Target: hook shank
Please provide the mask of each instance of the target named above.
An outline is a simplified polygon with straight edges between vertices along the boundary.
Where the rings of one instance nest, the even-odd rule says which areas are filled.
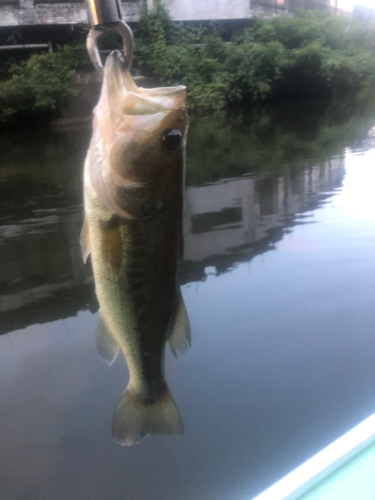
[[[103,66],[97,44],[97,39],[104,31],[109,30],[116,31],[123,39],[124,65],[124,70],[130,70],[133,56],[133,34],[131,28],[122,20],[122,16],[120,0],[86,0],[90,23],[92,27],[87,37],[86,44],[89,56],[95,68],[102,74],[103,72]]]

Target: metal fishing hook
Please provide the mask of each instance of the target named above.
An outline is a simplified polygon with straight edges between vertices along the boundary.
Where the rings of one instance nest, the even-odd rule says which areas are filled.
[[[89,17],[89,21],[92,27],[87,37],[86,44],[89,56],[95,68],[102,74],[104,69],[97,44],[97,40],[100,35],[106,31],[113,31],[118,33],[121,37],[123,41],[124,65],[124,70],[130,70],[133,56],[133,34],[131,29],[122,19],[121,4],[119,0],[86,0],[86,3]]]

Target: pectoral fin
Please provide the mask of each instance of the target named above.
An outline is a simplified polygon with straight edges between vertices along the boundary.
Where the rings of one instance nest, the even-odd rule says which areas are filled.
[[[182,296],[181,296],[178,308],[175,317],[173,327],[170,338],[168,339],[168,343],[172,352],[176,357],[176,351],[180,351],[180,354],[184,354],[189,348],[191,344],[191,336],[190,325],[185,305]]]
[[[95,335],[96,337],[96,345],[98,353],[103,360],[109,365],[113,364],[117,357],[120,349],[120,346],[110,333],[107,328],[105,324],[101,315],[99,315],[97,327]]]
[[[89,230],[87,221],[85,217],[82,228],[80,238],[80,243],[83,261],[86,263],[87,259],[91,252],[90,245],[89,234]]]

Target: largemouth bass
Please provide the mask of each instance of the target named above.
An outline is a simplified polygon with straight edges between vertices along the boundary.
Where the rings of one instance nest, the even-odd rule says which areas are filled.
[[[183,426],[181,417],[167,385],[164,374],[164,350],[167,340],[174,354],[186,351],[190,343],[190,326],[180,290],[179,279],[182,251],[182,223],[185,147],[188,122],[185,106],[185,86],[150,89],[137,88],[129,72],[123,71],[121,54],[114,50],[106,60],[100,100],[94,110],[93,133],[84,168],[84,192],[85,220],[80,241],[85,259],[91,253],[97,297],[100,305],[100,317],[96,334],[96,343],[99,354],[111,365],[122,349],[129,369],[129,382],[114,414],[112,424],[112,434],[117,441],[124,445],[131,445],[147,434],[183,434]]]

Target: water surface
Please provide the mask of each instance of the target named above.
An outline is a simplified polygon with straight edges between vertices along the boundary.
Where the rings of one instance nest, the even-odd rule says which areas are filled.
[[[289,104],[233,119],[203,119],[192,123],[187,156],[187,185],[184,223],[185,255],[182,289],[192,328],[192,349],[176,361],[169,351],[166,357],[167,378],[185,423],[184,437],[148,437],[134,447],[121,447],[113,441],[109,430],[112,414],[127,382],[127,368],[122,355],[111,368],[104,364],[95,352],[94,337],[98,309],[90,266],[83,266],[78,241],[82,218],[82,166],[90,135],[90,128],[2,134],[0,158],[0,498],[23,500],[166,500],[249,499],[375,411],[375,107],[369,102],[328,107],[325,103]]]

